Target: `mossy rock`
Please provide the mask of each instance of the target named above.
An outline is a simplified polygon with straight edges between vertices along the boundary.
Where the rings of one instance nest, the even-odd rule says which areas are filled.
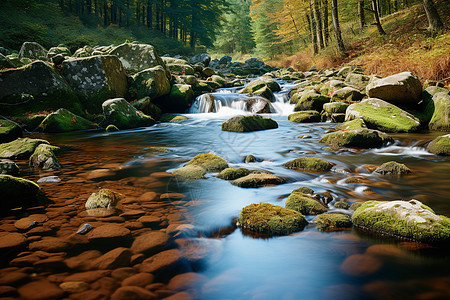
[[[150,147],[146,147],[145,150],[149,152],[156,153],[166,153],[170,151],[169,148],[162,146],[152,146]]]
[[[257,115],[243,116],[245,115],[241,115],[230,118],[226,122],[222,123],[222,131],[241,132],[248,132],[264,130],[269,129],[273,129],[278,128],[277,122],[272,119],[264,117]]]
[[[34,152],[37,147],[41,144],[49,144],[47,140],[24,138],[20,138],[8,143],[0,144],[0,158],[15,159],[28,159]]]
[[[342,102],[340,101],[354,102],[359,101],[363,99],[365,95],[363,94],[358,90],[354,88],[350,87],[345,87],[335,91],[332,95],[331,100],[333,102]]]
[[[257,162],[257,160],[255,156],[251,155],[247,155],[244,159],[245,164],[246,163],[250,163]]]
[[[37,128],[47,116],[47,114],[36,114],[38,115],[27,116],[26,118],[22,119],[22,121],[24,128],[25,129],[29,131],[36,131],[37,129]]]
[[[285,204],[285,208],[294,210],[299,212],[305,215],[315,215],[323,213],[329,210],[321,203],[317,200],[310,197],[305,194],[294,192],[293,191],[287,199]]]
[[[171,88],[170,94],[164,100],[160,105],[167,111],[174,112],[184,112],[189,106],[192,102],[195,97],[194,92],[191,85],[183,84],[174,84]]]
[[[332,213],[334,214],[322,214],[316,217],[313,221],[313,222],[320,231],[326,231],[324,232],[335,231],[345,230],[352,227],[352,223],[350,217],[350,216],[342,214],[338,214]]]
[[[98,125],[83,118],[74,114],[69,111],[65,109],[60,109],[55,112],[48,115],[41,123],[38,127],[39,131],[51,133],[64,132],[84,130],[93,129],[99,129]]]
[[[365,203],[363,202],[356,202],[352,204],[351,204],[349,208],[349,210],[355,211],[357,209]]]
[[[36,205],[39,197],[39,193],[40,189],[38,185],[31,181],[24,179],[15,177],[8,175],[0,175],[0,190],[2,194],[2,201],[0,201],[0,214],[4,214],[10,209],[22,207],[24,205]]]
[[[18,55],[20,59],[22,58],[37,59],[46,60],[48,51],[42,46],[39,43],[35,42],[24,42],[22,45]]]
[[[365,129],[357,129],[355,130],[339,131],[330,133],[323,136],[323,137],[318,141],[322,143],[331,144],[333,148],[346,147],[371,148],[376,148],[394,142],[393,138],[388,135],[387,134],[377,130]]]
[[[247,169],[243,168],[227,168],[223,170],[215,177],[226,180],[234,180],[248,175],[252,172]]]
[[[258,95],[266,99],[267,99],[272,102],[275,100],[274,94],[273,93],[268,86],[265,86],[260,89],[253,92],[252,94],[254,95]]]
[[[416,132],[420,127],[420,121],[416,117],[394,105],[382,100],[374,98],[370,98],[359,103],[355,103],[349,106],[346,111],[346,121],[361,118],[363,119],[368,128],[379,130],[385,132]]]
[[[306,111],[302,111],[293,113],[288,116],[288,120],[292,122],[303,123],[319,122],[320,120],[320,115],[317,111],[313,110],[310,110]]]
[[[339,201],[335,203],[334,206],[335,208],[342,209],[349,209],[350,205],[347,202],[343,201]]]
[[[227,81],[222,77],[217,75],[213,75],[209,78],[211,78],[211,81],[218,83],[221,87],[223,87],[227,85]]]
[[[115,98],[104,102],[102,105],[103,111],[106,118],[106,124],[110,124],[114,125],[120,129],[126,129],[153,125],[156,121],[135,108],[123,98]]]
[[[246,188],[257,188],[266,186],[270,186],[283,184],[287,181],[275,175],[271,174],[255,174],[253,173],[246,176],[238,178],[238,179],[232,181],[231,184],[232,184],[239,187]]]
[[[0,175],[8,175],[17,176],[19,172],[20,171],[18,167],[14,162],[14,161],[6,159],[0,159]]]
[[[294,111],[305,111],[314,110],[320,112],[322,111],[323,107],[324,104],[330,102],[330,97],[319,94],[317,92],[313,91],[303,92],[301,97],[295,106]]]
[[[107,132],[116,132],[120,130],[117,126],[113,125],[111,125],[111,124],[107,126],[105,130]]]
[[[366,124],[365,123],[361,118],[357,118],[357,119],[352,120],[339,124],[335,127],[335,129],[340,130],[353,130],[367,128]]]
[[[51,170],[58,169],[62,167],[55,155],[53,151],[57,151],[61,148],[53,146],[46,144],[40,144],[31,156],[29,160],[29,165],[33,167],[38,168],[45,170]]]
[[[92,193],[87,200],[85,204],[85,208],[88,210],[98,208],[102,208],[115,207],[117,204],[124,196],[121,194],[108,189],[101,189],[96,193]]]
[[[429,129],[433,130],[442,131],[450,131],[450,96],[448,91],[440,92],[433,95],[431,106],[435,106],[429,124]],[[431,108],[426,108],[429,109]]]
[[[194,75],[194,70],[190,65],[186,64],[181,64],[170,63],[166,64],[168,68],[172,74],[183,75]]]
[[[295,211],[283,208],[283,207],[266,203],[261,203],[257,204],[252,204],[245,207],[240,212],[237,224],[241,228],[253,231],[257,233],[263,233],[273,235],[286,235],[303,230],[308,223],[303,215]]]
[[[332,102],[330,103],[325,103],[323,106],[323,110],[328,113],[345,113],[347,108],[350,104],[343,102]]]
[[[385,234],[402,238],[411,239],[425,243],[439,243],[448,244],[450,241],[450,219],[444,216],[437,215],[428,207],[416,200],[408,201],[369,201],[362,204],[353,214],[353,224],[359,227],[381,234]]]
[[[335,91],[348,86],[347,85],[345,82],[344,82],[340,80],[331,80],[327,82],[319,87],[320,94],[325,95],[330,95],[334,93]]]
[[[298,170],[314,171],[319,172],[328,172],[334,165],[334,164],[325,160],[318,158],[301,157],[287,162],[283,165],[286,168]]]
[[[396,175],[402,175],[409,174],[412,172],[411,171],[406,165],[398,163],[394,161],[384,163],[373,172],[385,175],[389,174]]]
[[[49,58],[49,59],[59,54],[60,54],[64,56],[70,56],[72,55],[68,47],[64,46],[56,46],[58,47],[54,47],[50,48],[47,54],[47,58]]]
[[[160,121],[163,122],[173,122],[189,120],[189,118],[183,115],[165,114],[161,116]]]
[[[177,176],[182,177],[186,179],[191,180],[201,179],[205,178],[206,170],[206,169],[201,166],[193,165],[186,165],[186,166],[173,170],[172,173],[173,174]]]
[[[161,65],[156,67],[147,69],[133,75],[134,84],[135,90],[130,91],[132,95],[138,98],[143,98],[148,96],[154,99],[169,94],[171,90],[170,82],[166,74],[165,70]]]
[[[344,82],[349,85],[352,86],[356,87],[358,89],[363,91],[370,82],[370,77],[362,74],[354,73],[349,73],[346,77],[346,78]]]
[[[265,77],[261,77],[257,79],[252,81],[245,87],[243,91],[249,93],[253,93],[265,87],[266,86],[273,92],[281,91],[281,87],[279,85],[273,78]]]
[[[132,103],[131,102],[132,106],[141,111],[145,114],[151,117],[155,120],[159,120],[161,115],[162,111],[159,107],[151,102],[151,98],[149,97],[145,97],[143,98],[138,100]]]
[[[309,194],[314,194],[314,192],[311,188],[307,187],[303,187],[305,186],[298,188],[292,191],[292,193],[296,193]]]
[[[206,171],[211,172],[216,172],[221,171],[229,167],[226,161],[222,158],[216,155],[209,153],[204,153],[202,154],[198,154],[185,165],[193,165],[203,167]]]
[[[345,178],[344,183],[348,184],[363,183],[367,181],[365,179],[361,177],[356,177],[357,176],[353,177]]]
[[[449,156],[450,154],[450,133],[446,135],[440,136],[435,139],[431,141],[427,148],[427,151],[434,154]]]
[[[23,131],[21,127],[17,124],[14,122],[8,120],[4,120],[0,119],[0,143],[6,143],[14,140],[18,138],[23,136]]]

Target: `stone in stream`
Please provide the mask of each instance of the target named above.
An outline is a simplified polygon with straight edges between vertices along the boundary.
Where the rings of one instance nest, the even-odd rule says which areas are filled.
[[[18,292],[22,299],[35,300],[61,299],[64,295],[64,291],[56,285],[52,283],[46,279],[39,279],[34,281],[33,281],[22,286],[18,288]]]
[[[252,115],[248,116],[244,115],[241,115],[230,118],[226,122],[222,123],[222,131],[241,132],[248,132],[264,130],[269,129],[273,129],[278,128],[277,122],[272,119],[264,117],[257,115]]]
[[[24,42],[22,45],[18,55],[20,59],[25,58],[42,60],[46,60],[48,51],[42,46],[39,44],[35,42]]]
[[[149,96],[153,99],[166,95],[170,94],[171,88],[170,83],[165,70],[162,66],[156,66],[156,67],[145,69],[137,73],[132,76],[134,82],[135,92],[137,98],[141,98]]]
[[[228,168],[228,165],[226,161],[222,158],[216,155],[209,153],[202,153],[204,154],[199,154],[197,155],[186,164],[186,166],[192,165],[197,166],[203,167],[206,171],[211,172],[216,172],[224,170],[224,169]]]
[[[151,231],[151,232],[143,234],[137,237],[134,241],[130,249],[134,254],[143,253],[152,255],[168,247],[169,245],[170,236],[167,234],[160,231]]]
[[[396,174],[399,175],[411,174],[411,171],[406,165],[398,163],[394,161],[384,163],[373,172],[385,175],[387,174],[392,175]]]
[[[21,127],[16,123],[8,120],[4,120],[0,119],[0,143],[5,143],[10,142],[14,140],[23,136],[23,131]]]
[[[30,205],[37,204],[39,199],[39,195],[40,189],[38,185],[31,181],[24,179],[15,177],[8,175],[0,175],[0,190],[2,194],[2,201],[0,201],[0,212],[4,213],[10,209],[20,207],[27,204]]]
[[[171,86],[170,94],[162,101],[157,101],[160,106],[167,111],[176,112],[183,112],[189,107],[192,102],[194,98],[194,92],[191,85],[183,84],[175,84]]]
[[[28,159],[34,152],[37,147],[41,144],[49,144],[48,141],[39,139],[20,138],[8,143],[0,144],[0,158],[13,159]]]
[[[98,244],[107,245],[114,245],[121,244],[121,245],[129,243],[131,239],[131,232],[126,228],[122,226],[114,224],[110,224],[106,225],[102,225],[91,230],[87,235],[90,242]]]
[[[103,111],[106,118],[106,124],[110,124],[114,125],[120,129],[126,129],[153,125],[155,122],[155,120],[139,111],[135,108],[123,98],[116,98],[105,101],[102,105]]]
[[[231,182],[233,185],[244,188],[255,188],[267,186],[278,185],[283,184],[286,182],[284,179],[272,174],[250,174],[239,178],[232,181]]]
[[[226,180],[234,180],[248,175],[252,172],[250,170],[243,168],[227,168],[223,170],[215,177]]]
[[[292,192],[287,199],[285,204],[285,208],[297,211],[302,214],[307,215],[315,215],[327,212],[328,209],[320,202],[314,198],[311,197],[305,194],[296,192]]]
[[[39,168],[45,170],[51,170],[58,169],[62,167],[55,155],[54,152],[60,149],[59,147],[53,146],[46,144],[40,144],[35,150],[33,154],[29,157],[29,165],[35,168]]]
[[[136,286],[123,286],[119,288],[111,295],[111,300],[135,299],[144,300],[149,300],[158,299],[157,295],[147,290],[142,287]]]
[[[325,135],[318,141],[322,143],[331,144],[333,148],[346,147],[371,148],[376,148],[385,145],[393,143],[394,139],[385,133],[377,130],[365,129],[357,129],[355,130],[346,130],[334,132]]]
[[[135,108],[141,111],[145,114],[151,117],[155,120],[159,120],[161,115],[162,111],[159,107],[152,103],[150,97],[145,97],[135,102],[131,103]]]
[[[257,162],[257,160],[255,156],[251,155],[247,155],[244,159],[245,164],[246,163],[250,163]]]
[[[299,212],[284,208],[280,206],[274,205],[267,203],[261,203],[257,204],[251,204],[243,208],[240,213],[237,224],[240,227],[258,233],[262,233],[274,235],[286,235],[303,230],[308,223],[304,216]]]
[[[6,159],[0,159],[0,175],[8,175],[17,176],[19,172],[19,168],[18,167],[14,162],[14,161]]]
[[[316,217],[313,221],[313,222],[320,231],[335,231],[344,230],[348,229],[352,227],[352,224],[350,216],[343,214],[337,214],[335,213],[331,214],[329,213],[325,214],[325,213]]]
[[[433,95],[432,99],[426,107],[426,111],[430,111],[431,117],[428,128],[431,130],[446,131],[450,131],[450,93],[446,90],[443,92],[439,92]]]
[[[359,103],[355,103],[349,106],[346,111],[346,121],[359,118],[363,119],[368,128],[375,129],[386,132],[413,132],[418,130],[420,126],[420,121],[416,117],[394,105],[380,99],[370,98]]]
[[[46,116],[46,118],[42,121],[38,127],[39,131],[52,133],[73,131],[93,129],[99,129],[98,125],[81,117],[76,115],[65,109],[58,109],[57,111]]]
[[[93,265],[95,269],[114,269],[129,266],[131,261],[132,253],[129,249],[123,247],[119,247],[110,251],[99,257],[93,261]]]
[[[0,236],[0,255],[4,255],[13,250],[19,249],[25,245],[26,244],[26,240],[25,236],[19,233],[2,233]]]
[[[419,201],[414,199],[409,201],[367,201],[357,208],[353,215],[353,224],[355,225],[377,233],[390,235],[402,238],[411,239],[426,243],[439,243],[448,244],[450,241],[450,219],[444,216],[436,215],[433,210]]]
[[[347,121],[343,123],[336,125],[335,129],[338,130],[354,130],[358,129],[367,128],[367,127],[364,121],[360,118],[352,120],[348,121]]]
[[[356,73],[349,73],[346,77],[344,82],[349,85],[355,87],[361,91],[364,91],[367,85],[370,83],[371,77],[362,74]]]
[[[331,80],[320,86],[320,94],[325,95],[331,95],[336,91],[340,89],[348,86],[346,83],[340,80]]]
[[[218,75],[212,75],[210,78],[212,82],[216,82],[217,83],[222,87],[228,86],[227,85],[227,81],[222,77]]]
[[[203,176],[206,174],[206,169],[200,166],[192,165],[189,165],[176,169],[172,171],[172,174],[190,180],[203,179],[207,177]]]
[[[288,120],[292,122],[303,123],[319,122],[320,120],[320,115],[317,111],[313,110],[309,110],[305,111],[302,111],[291,114],[288,116]]]
[[[342,102],[340,101],[354,102],[359,101],[363,99],[365,95],[363,94],[358,90],[354,88],[350,87],[344,87],[333,92],[331,99],[332,102]]]
[[[449,156],[450,154],[450,134],[440,136],[431,141],[429,145],[427,147],[427,151],[434,154]],[[0,170],[1,168],[1,161],[0,163]]]
[[[243,92],[248,93],[254,93],[264,88],[265,87],[270,88],[268,89],[272,92],[282,91],[280,86],[273,78],[265,77],[261,77],[257,79],[252,81],[244,88]]]
[[[345,113],[347,108],[350,104],[343,102],[331,102],[329,103],[325,103],[323,106],[323,110],[328,113]]]
[[[343,201],[339,201],[334,204],[335,209],[336,208],[341,209],[349,209],[350,205],[347,202]],[[352,178],[349,178],[344,182],[349,183],[351,182],[347,182],[349,181],[347,180]],[[355,178],[354,176],[353,178]]]
[[[313,90],[311,91],[303,92],[301,97],[298,101],[295,106],[294,111],[305,111],[314,110],[320,112],[322,111],[323,107],[324,104],[330,102],[330,97],[322,95]]]
[[[334,164],[325,160],[318,158],[301,157],[287,162],[283,165],[286,168],[297,170],[315,171],[318,172],[328,172],[334,165]]]
[[[163,122],[173,122],[189,120],[189,118],[183,115],[165,114],[161,116],[160,121]]]
[[[167,270],[172,270],[182,262],[182,257],[180,251],[176,249],[169,249],[171,250],[166,250],[158,253],[148,258],[143,261],[139,268],[140,272],[152,273],[155,274],[163,272]]]
[[[121,284],[121,286],[136,286],[143,287],[143,288],[153,283],[154,279],[154,275],[153,275],[149,273],[138,273],[124,279]]]
[[[119,200],[121,200],[124,196],[121,194],[108,189],[101,189],[96,193],[92,193],[87,200],[85,204],[85,208],[88,210],[92,209],[101,208],[115,207]]]
[[[87,223],[86,223],[81,226],[80,227],[77,231],[76,234],[81,234],[83,235],[87,233],[93,229],[94,228],[91,224]]]

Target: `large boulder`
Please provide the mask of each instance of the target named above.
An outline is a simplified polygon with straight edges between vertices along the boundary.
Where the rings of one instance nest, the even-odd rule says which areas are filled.
[[[332,114],[333,113],[345,113],[347,108],[350,104],[343,102],[332,102],[330,103],[325,103],[323,106],[323,110],[328,113]]]
[[[206,171],[210,172],[214,172],[221,171],[229,167],[226,161],[222,158],[214,154],[208,153],[203,153],[197,155],[186,164],[186,166],[192,165],[201,167],[205,169]]]
[[[376,98],[384,100],[395,105],[407,105],[412,106],[418,104],[422,89],[422,85],[417,77],[410,72],[403,72],[380,79],[372,81],[371,83],[367,85],[366,90],[367,95],[372,98]]]
[[[288,116],[288,120],[292,122],[302,123],[319,122],[320,122],[320,115],[317,111],[313,110],[309,110],[305,111],[302,111],[291,114]]]
[[[285,208],[294,210],[299,212],[305,215],[314,215],[323,213],[328,210],[322,203],[315,199],[305,194],[297,192],[292,192],[287,199],[285,204]]]
[[[26,204],[35,204],[38,199],[38,194],[40,189],[38,185],[31,181],[24,179],[15,177],[8,175],[0,175],[0,190],[2,194],[0,204],[0,214],[4,213],[10,209],[20,207]]]
[[[184,112],[189,107],[192,102],[194,98],[194,92],[191,85],[183,84],[174,84],[171,88],[169,95],[160,101],[156,101],[161,108],[165,111],[172,112]]]
[[[313,90],[305,92],[303,92],[301,97],[298,101],[295,106],[294,111],[300,111],[315,110],[319,112],[321,112],[324,104],[330,102],[330,97],[322,95]]]
[[[444,216],[436,215],[431,208],[424,205],[419,201],[414,199],[409,201],[369,201],[362,204],[354,213],[352,219],[354,225],[376,233],[389,235],[414,240],[425,243],[450,243],[450,219]]]
[[[47,55],[48,51],[42,46],[39,44],[35,42],[24,42],[21,47],[20,51],[19,52],[19,59],[25,58],[34,59],[44,60],[47,59]]]
[[[35,112],[56,110],[60,108],[65,108],[76,114],[81,114],[85,112],[83,106],[64,78],[54,69],[48,64],[42,61],[36,61],[29,65],[15,69],[4,70],[0,72],[0,102],[11,104],[11,105],[0,106],[3,114],[10,115],[22,115],[28,112]]]
[[[50,59],[55,56],[57,55],[70,56],[71,56],[71,53],[68,47],[64,45],[57,45],[59,46],[50,48],[47,54],[47,57]]]
[[[81,117],[76,115],[65,109],[60,109],[55,112],[48,115],[41,123],[38,127],[38,130],[45,132],[67,132],[72,131],[94,129],[99,129],[98,125]]]
[[[110,124],[114,125],[120,129],[126,129],[139,127],[146,126],[152,126],[156,121],[152,118],[139,111],[135,108],[123,98],[116,98],[105,101],[102,105],[103,110],[106,120],[106,124]]]
[[[353,130],[367,128],[367,127],[364,121],[360,118],[352,120],[351,120],[337,125],[335,128],[337,130]]]
[[[380,99],[370,98],[359,103],[355,103],[349,106],[346,111],[346,121],[359,118],[363,119],[368,128],[375,129],[387,132],[413,132],[418,130],[420,126],[420,122],[416,117],[394,105]]]
[[[333,132],[325,135],[318,141],[322,143],[331,144],[334,148],[345,147],[372,148],[376,148],[394,142],[393,138],[384,133],[377,130],[363,129],[357,129],[355,130],[349,130]]]
[[[450,154],[450,133],[446,135],[440,136],[431,141],[427,148],[427,151],[434,154],[449,156]]]
[[[126,74],[119,59],[114,56],[102,55],[83,58],[65,60],[62,64],[62,73],[68,83],[73,89],[86,108],[90,112],[100,112],[102,103],[108,99],[118,97],[124,97],[127,90],[127,81]]]
[[[17,124],[14,122],[8,120],[4,120],[0,119],[0,143],[4,143],[9,142],[15,140],[15,139],[23,136],[23,131],[21,127]]]
[[[0,158],[13,159],[28,159],[34,152],[37,147],[41,144],[50,144],[46,141],[41,139],[20,138],[8,143],[0,144]]]
[[[283,165],[285,168],[297,170],[301,170],[317,172],[328,172],[335,165],[332,163],[327,161],[320,158],[301,157],[287,162]]]
[[[266,99],[273,100],[273,92],[276,92],[281,90],[281,88],[277,82],[272,78],[268,77],[261,77],[255,80],[254,80],[247,84],[247,86],[241,91],[244,93],[248,93],[260,95],[266,98]]]
[[[165,69],[161,66],[156,66],[156,67],[145,69],[136,74],[132,77],[134,81],[136,97],[141,98],[149,96],[153,99],[169,94],[171,90],[170,83],[169,79],[167,78]]]
[[[201,53],[194,56],[190,59],[190,63],[195,65],[196,64],[201,63],[204,67],[208,67],[211,60],[211,56],[205,53]]]
[[[349,73],[346,77],[345,81],[344,82],[350,86],[352,86],[360,90],[360,91],[364,91],[366,87],[370,82],[370,77],[362,74],[356,73]]]
[[[385,175],[401,175],[410,174],[411,170],[405,165],[394,161],[391,161],[384,163],[381,165],[376,169],[375,169],[374,173],[377,173]]]
[[[132,103],[131,104],[137,109],[141,111],[145,114],[152,117],[153,119],[158,120],[160,119],[162,112],[162,111],[158,106],[153,103],[152,102],[150,97],[145,97]]]
[[[191,65],[185,64],[177,64],[171,63],[166,65],[169,70],[172,73],[170,74],[183,75],[194,75],[194,70]]]
[[[40,144],[35,150],[31,156],[29,160],[29,165],[33,167],[38,168],[45,170],[52,170],[62,168],[53,151],[59,150],[59,147],[53,146],[46,144]]]
[[[320,86],[320,94],[324,95],[328,95],[330,96],[336,91],[340,89],[348,86],[346,83],[340,80],[331,80]]]
[[[241,132],[248,132],[264,130],[269,129],[273,129],[278,128],[277,122],[272,119],[264,117],[257,115],[250,115],[248,116],[241,115],[230,118],[226,122],[222,123],[222,131]]]
[[[335,91],[332,95],[331,100],[333,102],[338,102],[342,101],[353,102],[359,101],[363,99],[365,95],[363,94],[358,90],[354,88],[350,87],[345,87]]]
[[[308,223],[303,215],[298,212],[284,208],[280,206],[274,205],[267,203],[261,203],[257,204],[252,204],[245,207],[240,212],[237,224],[240,227],[258,233],[262,233],[274,235],[286,235],[303,230]]]
[[[439,92],[433,95],[432,102],[427,106],[427,110],[433,109],[433,111],[429,125],[429,129],[433,130],[444,131],[450,131],[450,96],[448,91],[443,92]]]
[[[172,174],[179,177],[182,177],[188,180],[192,180],[201,179],[205,178],[206,170],[204,167],[196,165],[188,165],[183,167],[176,169],[172,171]]]

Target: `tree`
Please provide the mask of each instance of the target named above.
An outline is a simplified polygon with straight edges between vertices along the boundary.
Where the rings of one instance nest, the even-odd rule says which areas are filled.
[[[423,0],[423,3],[429,24],[428,30],[432,32],[436,32],[440,31],[443,27],[443,24],[436,8],[432,0]]]
[[[253,26],[254,36],[256,44],[256,51],[260,56],[273,58],[282,51],[279,50],[281,38],[275,33],[278,29],[278,24],[277,20],[270,19],[269,16],[274,12],[280,9],[280,5],[282,4],[282,0],[257,0],[252,2],[251,11]]]
[[[386,34],[382,27],[379,16],[378,9],[377,0],[372,0],[372,11],[374,15],[375,22],[379,33],[380,35],[384,35]]]
[[[364,4],[364,0],[358,0],[358,13],[359,27],[362,32],[364,28],[366,23],[365,18]]]
[[[337,0],[332,0],[331,3],[331,11],[332,15],[333,25],[335,36],[336,41],[339,51],[342,55],[346,55],[345,50],[346,52],[345,48],[341,35],[340,24],[339,26],[338,11]]]

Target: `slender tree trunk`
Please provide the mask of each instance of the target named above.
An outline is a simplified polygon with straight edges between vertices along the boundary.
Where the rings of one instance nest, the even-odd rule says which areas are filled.
[[[142,19],[142,24],[144,25],[147,23],[145,22],[146,10],[145,5],[142,5],[142,15],[141,13]]]
[[[313,13],[315,22],[316,33],[318,42],[320,49],[322,49],[324,48],[324,44],[322,30],[322,23],[319,9],[317,0],[312,0]]]
[[[442,21],[434,4],[432,0],[423,0],[423,3],[429,24],[428,30],[432,32],[436,32],[440,31],[443,27],[443,25]]]
[[[108,5],[106,0],[104,0],[104,26],[108,26]]]
[[[336,41],[338,48],[342,55],[346,55],[345,51],[345,47],[342,39],[340,27],[339,22],[338,13],[337,0],[332,0],[331,3],[331,9],[333,25]]]
[[[376,0],[372,0],[372,8],[374,16],[374,17],[378,31],[380,35],[384,35],[386,34],[382,27],[378,13],[377,5],[377,1]]]
[[[391,0],[387,0],[387,10],[389,16],[392,12],[392,9]]]
[[[93,13],[92,12],[92,0],[86,0],[86,12],[89,14]]]
[[[152,5],[151,0],[147,0],[147,27],[150,29],[152,29]]]
[[[129,0],[126,0],[126,26],[129,27],[130,23],[129,24],[130,20],[130,9]]]
[[[361,31],[363,31],[364,28],[366,23],[365,18],[364,4],[364,0],[359,0],[358,3],[358,12],[359,26]]]
[[[329,16],[328,11],[329,7],[328,4],[328,0],[323,0],[323,21],[324,39],[324,44],[327,45],[328,45],[329,41]]]
[[[140,5],[138,2],[136,5],[136,20],[138,27],[140,23]]]
[[[311,13],[306,15],[307,17],[307,18],[311,33],[311,40],[313,47],[313,53],[316,54],[318,53],[317,37],[316,32],[313,15],[312,10]]]

